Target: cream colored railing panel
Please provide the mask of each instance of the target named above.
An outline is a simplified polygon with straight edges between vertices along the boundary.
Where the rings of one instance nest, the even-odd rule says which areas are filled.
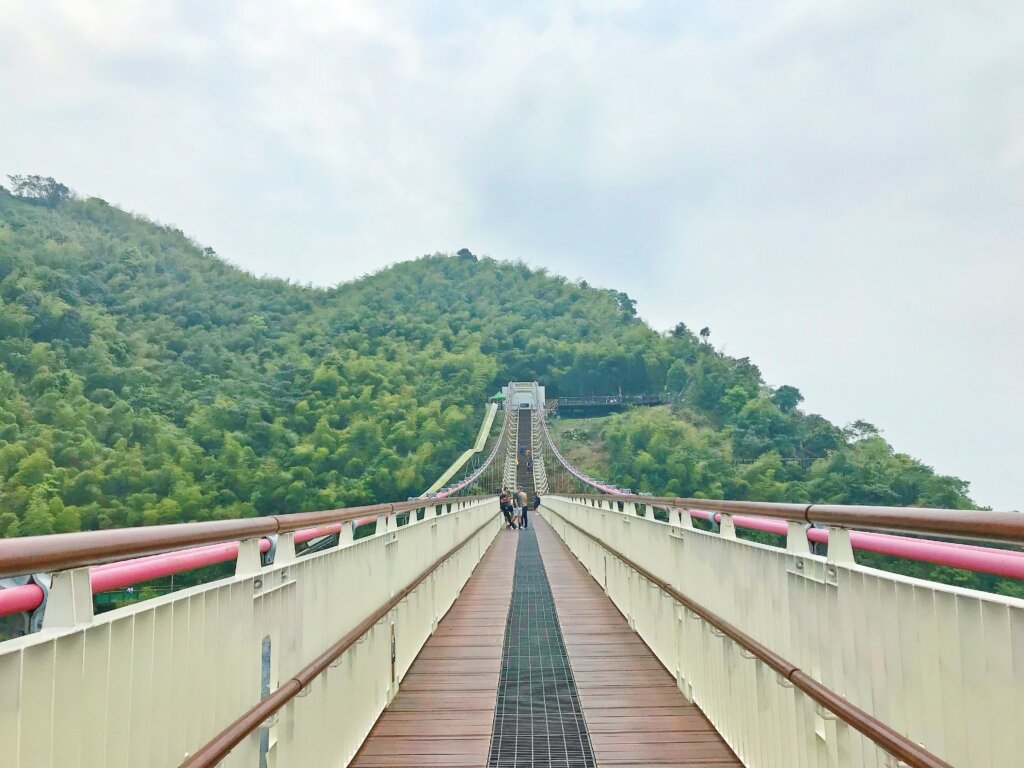
[[[843,564],[686,527],[636,516],[633,505],[626,503],[623,513],[606,501],[602,507],[565,497],[547,497],[545,515],[669,670],[676,674],[682,691],[697,702],[748,766],[896,766],[892,759],[857,731],[839,721],[728,640],[595,543],[560,522],[561,517],[582,528],[772,650],[864,710],[956,766],[999,768],[1024,764],[1024,738],[1019,723],[1024,721],[1024,601],[913,579],[852,564]]]
[[[333,666],[271,719],[269,766],[347,765],[422,646],[456,597],[499,528],[497,501],[451,502],[451,512],[437,516],[429,505],[424,519],[396,529],[396,518],[378,522],[378,534],[341,547],[265,567],[251,567],[249,573],[156,598],[98,616],[88,626],[44,631],[0,644],[0,767],[39,768],[174,766],[259,701],[264,637],[270,637],[272,688],[289,679],[415,579],[437,559],[493,520],[413,591]],[[259,764],[260,738],[257,732],[237,747],[222,764],[250,768]],[[391,656],[392,623],[395,640],[394,681]],[[246,562],[244,551],[256,542],[243,542],[239,563]]]

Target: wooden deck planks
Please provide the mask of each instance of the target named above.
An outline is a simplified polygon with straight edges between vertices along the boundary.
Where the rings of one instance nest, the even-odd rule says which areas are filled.
[[[741,764],[702,712],[681,695],[674,680],[628,624],[608,597],[552,529],[536,515],[536,533],[558,613],[560,624],[598,764],[602,768],[697,768],[743,768]]]
[[[602,768],[739,768],[743,767],[698,708],[686,701],[670,676],[600,588],[540,516],[535,517],[536,532],[598,765]],[[506,619],[511,595],[517,536],[502,531],[402,682],[400,692],[379,720],[351,765],[355,768],[484,768],[490,746]]]
[[[397,768],[419,766],[435,768],[485,767],[491,740],[506,621],[512,592],[517,536],[502,529],[465,586],[463,592],[425,645],[402,682],[397,696],[379,720],[350,765],[354,768]]]

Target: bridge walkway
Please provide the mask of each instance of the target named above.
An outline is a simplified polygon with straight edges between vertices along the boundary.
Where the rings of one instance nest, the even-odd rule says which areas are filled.
[[[440,622],[403,679],[398,694],[379,719],[350,766],[354,768],[409,768],[433,766],[456,767],[486,765],[491,738],[506,622],[513,584],[512,577],[518,539],[511,531],[502,531],[487,551],[451,609]]]
[[[741,764],[698,708],[686,701],[667,672],[553,530],[537,514],[530,529],[518,533],[502,530],[448,614],[444,617],[403,680],[398,694],[378,721],[351,765],[355,768],[401,768],[421,765],[436,768],[551,766],[555,768],[684,768],[739,768]],[[557,618],[554,629],[544,615],[544,602],[552,599]],[[568,681],[559,672],[558,647],[571,668]],[[572,713],[582,708],[583,723],[572,723]],[[537,590],[538,583],[550,588],[550,597]],[[523,592],[514,600],[513,581]]]
[[[701,711],[681,694],[675,681],[628,623],[605,593],[550,526],[538,514],[536,523],[537,535],[598,765],[604,768],[648,767],[671,768],[698,766],[705,768],[743,768],[740,762]]]

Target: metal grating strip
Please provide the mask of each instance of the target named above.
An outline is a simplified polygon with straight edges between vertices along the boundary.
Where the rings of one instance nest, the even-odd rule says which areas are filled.
[[[518,532],[506,531],[501,535],[519,535],[514,575],[513,593],[507,620],[488,768],[522,768],[536,766],[556,768],[595,768],[594,755],[560,628],[550,587],[533,528],[526,528]]]

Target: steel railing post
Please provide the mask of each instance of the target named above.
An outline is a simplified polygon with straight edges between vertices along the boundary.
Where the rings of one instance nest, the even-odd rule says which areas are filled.
[[[77,568],[52,574],[48,592],[41,626],[43,630],[63,629],[91,624],[94,618],[92,594],[89,568]]]

